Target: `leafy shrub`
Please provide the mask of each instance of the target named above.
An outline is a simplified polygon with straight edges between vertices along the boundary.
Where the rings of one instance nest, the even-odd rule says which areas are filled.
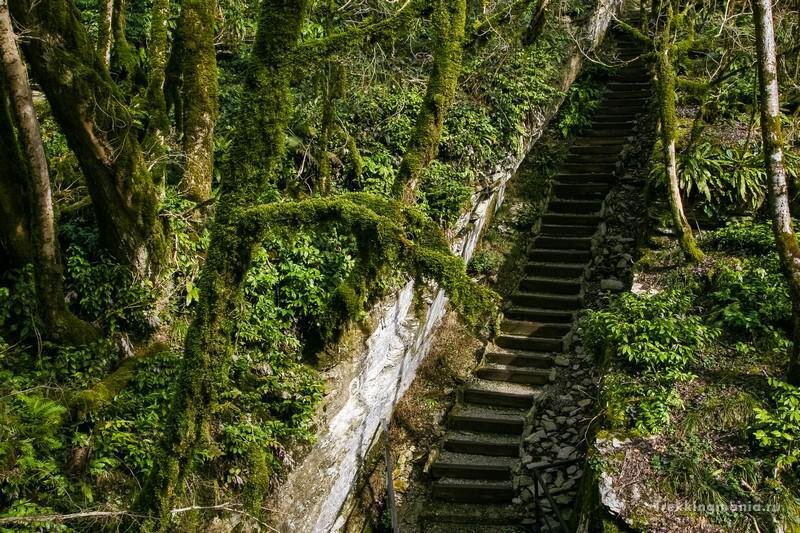
[[[61,405],[36,393],[21,393],[0,395],[0,505],[5,506],[19,500],[35,497],[42,493],[58,497],[66,495],[68,484],[67,480],[61,471],[58,459],[63,447],[59,432],[66,409]]]
[[[741,260],[735,259],[725,262],[717,262],[709,272],[710,286],[709,296],[712,303],[711,317],[728,331],[744,333],[752,337],[760,337],[774,334],[778,329],[789,325],[788,320],[791,315],[791,302],[788,288],[780,271],[777,256],[773,254],[762,257],[749,257]]]
[[[713,232],[708,240],[719,249],[731,252],[758,255],[770,254],[776,251],[773,232],[769,223],[760,223],[750,219],[728,222],[726,226]]]
[[[600,104],[601,90],[591,82],[580,82],[572,85],[568,91],[565,99],[561,106],[559,113],[560,117],[558,123],[558,127],[564,138],[566,138],[578,133],[591,124],[591,116],[593,112],[597,110]]]
[[[497,252],[489,250],[481,250],[474,255],[468,265],[468,271],[471,275],[486,276],[492,276],[497,274],[504,260],[504,256]]]
[[[679,290],[669,290],[654,296],[639,296],[628,293],[621,295],[613,301],[607,310],[591,312],[584,318],[585,342],[596,353],[611,360],[620,360],[635,370],[680,374],[689,363],[695,360],[700,350],[716,336],[717,332],[707,327],[698,316],[690,314],[693,298],[692,293]]]
[[[417,195],[421,198],[421,208],[433,219],[442,224],[450,225],[457,220],[467,201],[472,195],[473,189],[470,185],[470,181],[465,174],[456,172],[452,167],[435,160],[428,168],[422,178]]]
[[[774,409],[755,408],[756,424],[752,429],[754,438],[759,446],[773,453],[776,471],[795,466],[800,458],[800,448],[798,444],[800,440],[800,388],[788,384],[775,379],[770,379],[769,383],[772,388],[771,400],[774,405]]]
[[[687,367],[696,360],[701,350],[716,337],[717,331],[705,325],[700,317],[691,314],[693,293],[683,290],[671,290],[652,296],[621,295],[611,303],[607,310],[590,312],[582,321],[585,344],[608,363],[620,370],[611,372],[604,382],[603,398],[606,404],[606,415],[610,424],[625,427],[631,426],[642,431],[653,432],[664,428],[669,423],[671,410],[682,405],[674,386],[675,382],[693,379]]]

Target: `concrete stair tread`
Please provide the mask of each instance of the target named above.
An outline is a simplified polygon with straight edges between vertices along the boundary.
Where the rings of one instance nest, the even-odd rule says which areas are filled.
[[[596,233],[598,229],[597,225],[572,225],[550,224],[544,224],[540,226],[539,232],[539,236],[555,237],[574,238],[585,237],[590,238]]]
[[[468,480],[453,478],[441,478],[433,482],[431,489],[433,497],[439,499],[447,501],[456,501],[482,503],[510,502],[514,494],[513,484],[509,481]],[[487,505],[476,506],[482,510]],[[425,520],[430,520],[432,517],[421,517]],[[441,516],[437,516],[437,520],[441,520]],[[474,523],[467,520],[467,524]]]
[[[464,398],[465,403],[473,405],[487,405],[497,407],[508,407],[526,410],[530,408],[534,401],[541,393],[539,389],[530,385],[507,382],[500,382],[482,379],[473,374],[463,389],[465,397]],[[476,395],[480,395],[486,399],[493,401],[504,398],[514,405],[498,404],[488,404],[476,401],[468,398],[468,394]],[[490,343],[489,348],[493,351],[505,350],[503,348],[497,347]]]
[[[556,310],[576,310],[581,304],[581,300],[580,295],[555,295],[550,293],[517,291],[512,295],[511,300],[513,304],[528,307],[533,306]]]
[[[438,463],[443,464],[472,465],[478,467],[487,466],[485,467],[504,468],[510,469],[520,462],[518,457],[502,457],[483,455],[461,453],[446,451],[442,451],[438,455],[434,464]]]
[[[551,338],[561,338],[568,333],[572,326],[571,323],[557,322],[543,322],[508,318],[504,318],[501,324],[500,329],[504,335],[533,336]]]
[[[536,292],[545,294],[568,295],[574,295],[579,293],[582,287],[581,280],[577,278],[548,277],[540,276],[526,276],[520,282],[518,290],[522,292]]]
[[[528,251],[528,256],[531,260],[536,261],[572,262],[581,263],[587,262],[591,257],[591,250],[587,249],[582,250],[568,249],[560,249],[537,247]]]
[[[570,311],[549,309],[536,307],[520,306],[512,306],[504,311],[505,317],[515,320],[542,320],[550,323],[559,324],[571,323],[574,319],[574,313]]]
[[[445,435],[445,441],[457,441],[462,442],[471,441],[485,443],[493,443],[507,445],[518,445],[522,441],[520,436],[504,434],[454,430],[450,430]]]
[[[439,520],[455,524],[468,526],[475,525],[492,525],[521,524],[525,521],[526,515],[525,511],[518,506],[512,505],[509,497],[509,504],[490,504],[478,506],[456,503],[427,502],[420,516],[427,521]],[[497,487],[510,486],[510,483],[484,482],[472,483],[478,488],[486,487],[491,490]],[[462,480],[452,480],[442,479],[443,482],[450,482],[455,485],[466,483]],[[449,531],[464,531],[452,529]]]
[[[534,367],[529,367],[506,365],[502,365],[489,363],[476,370],[477,375],[485,379],[490,380],[517,383],[523,383],[533,385],[544,385],[548,384],[554,380],[555,376],[553,371],[549,369],[542,369]]]
[[[465,417],[474,419],[489,420],[502,420],[522,423],[527,412],[526,408],[502,407],[498,407],[480,404],[459,404],[454,407],[450,413],[450,417]]]
[[[554,364],[554,358],[550,353],[530,352],[518,350],[509,350],[501,347],[486,352],[485,359],[493,364],[498,364],[518,367],[547,369],[552,368]]]

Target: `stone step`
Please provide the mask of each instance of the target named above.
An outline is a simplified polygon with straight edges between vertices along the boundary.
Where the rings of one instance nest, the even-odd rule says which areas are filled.
[[[650,87],[639,87],[637,88],[621,87],[614,89],[610,89],[605,92],[604,97],[629,97],[634,98],[641,97],[650,98],[652,95],[652,91]]]
[[[603,207],[603,203],[602,199],[588,200],[572,200],[552,199],[548,205],[548,212],[556,213],[585,214],[597,213],[601,211]]]
[[[568,236],[563,234],[557,236],[541,235],[537,237],[533,243],[534,248],[556,249],[583,250],[591,248],[593,240],[591,236]],[[591,228],[591,226],[558,226],[561,228]],[[543,228],[550,228],[554,226],[543,226]]]
[[[613,172],[574,172],[570,173],[562,172],[555,175],[553,179],[556,185],[589,184],[603,184],[607,185],[615,180],[615,176]]]
[[[574,145],[570,147],[570,152],[583,155],[607,155],[615,157],[615,158],[619,156],[621,149],[613,145],[588,145],[578,146]]]
[[[566,161],[570,163],[588,163],[592,164],[597,163],[615,163],[619,158],[619,153],[606,153],[586,154],[574,153],[571,151],[567,154]],[[630,131],[633,131],[632,127]]]
[[[642,109],[633,109],[616,111],[611,108],[601,108],[602,111],[592,116],[593,125],[596,122],[601,122],[606,120],[619,121],[633,121],[638,123]],[[579,141],[576,138],[576,143]]]
[[[609,91],[619,91],[624,90],[628,91],[637,89],[646,90],[651,90],[651,84],[649,80],[637,81],[623,81],[618,81],[608,82],[606,86]]]
[[[508,502],[514,497],[514,490],[510,481],[496,482],[477,480],[467,480],[444,478],[432,482],[432,497],[442,500],[460,502],[485,503]]]
[[[570,263],[587,263],[591,258],[591,250],[574,250],[552,249],[537,248],[528,252],[528,258],[534,262],[547,262]]]
[[[505,318],[501,325],[501,329],[502,333],[509,335],[537,337],[554,338],[561,339],[571,330],[572,323],[555,323],[520,320]]]
[[[597,119],[592,120],[592,126],[603,129],[626,129],[631,132],[635,132],[638,121],[633,118],[623,119],[622,120],[618,117],[607,117],[609,118]],[[594,154],[601,157],[608,157],[604,154],[599,153]],[[619,157],[619,153],[614,153],[615,160]]]
[[[545,224],[570,225],[597,225],[602,221],[602,217],[600,215],[592,214],[567,214],[546,212],[542,217],[542,223]]]
[[[608,162],[596,162],[592,163],[582,162],[578,162],[574,163],[566,160],[560,167],[562,171],[578,173],[603,172],[613,172],[616,165],[616,161]],[[590,136],[594,133],[590,131],[585,134]]]
[[[574,311],[580,308],[581,303],[581,299],[579,295],[560,295],[546,294],[534,292],[516,292],[511,297],[513,305],[557,310],[567,310]],[[538,351],[536,348],[532,350]]]
[[[510,366],[527,367],[544,369],[548,369],[552,367],[554,363],[554,359],[550,354],[537,352],[528,352],[516,350],[507,350],[497,347],[488,348],[485,356],[485,360],[491,363]]]
[[[443,446],[446,451],[455,453],[502,457],[518,457],[520,441],[520,437],[501,434],[481,433],[461,431],[448,431],[445,436]]]
[[[471,404],[505,408],[515,408],[527,410],[532,406],[536,395],[534,391],[528,387],[523,385],[482,380],[474,380],[464,387],[462,394],[463,401]],[[492,352],[503,352],[500,348],[491,345],[486,349]]]
[[[502,525],[471,525],[459,522],[429,522],[425,524],[424,533],[518,533],[530,533],[530,527],[521,525],[517,526],[512,524]]]
[[[597,128],[588,130],[580,135],[583,137],[600,137],[618,139],[623,139],[627,140],[631,135],[631,131],[628,129]],[[638,114],[638,110],[637,112],[634,114]]]
[[[511,480],[512,471],[518,462],[517,458],[467,454],[445,451],[439,455],[431,467],[431,473],[434,478],[444,478],[442,477],[465,479],[498,481]]]
[[[420,511],[420,517],[425,524],[425,528],[418,533],[429,533],[429,524],[436,524],[443,523],[452,525],[450,529],[443,530],[443,533],[459,533],[472,532],[479,533],[501,531],[509,532],[526,531],[530,532],[530,528],[518,530],[510,527],[515,526],[520,526],[530,523],[529,512],[519,506],[512,505],[509,498],[505,505],[488,504],[476,506],[466,503],[429,501]],[[492,528],[496,526],[501,526],[508,529],[495,530],[482,528]]]
[[[519,383],[535,385],[543,385],[549,383],[554,379],[555,375],[553,370],[496,364],[486,364],[476,370],[476,374],[483,379],[515,383]]]
[[[572,147],[589,146],[604,146],[621,150],[623,146],[629,142],[627,138],[613,138],[591,137],[579,137],[574,140]],[[630,113],[631,118],[635,118],[638,113]],[[601,115],[605,117],[610,115]],[[616,117],[618,115],[612,115]]]
[[[521,434],[524,424],[525,410],[510,408],[497,408],[467,404],[469,405],[457,405],[451,412],[448,419],[448,425],[449,429],[479,432],[511,434]]]
[[[584,274],[588,264],[584,263],[567,263],[549,262],[533,261],[527,263],[525,267],[525,273],[536,276],[563,276],[573,278],[578,278]]]
[[[495,338],[494,343],[502,348],[517,350],[540,352],[561,352],[563,349],[563,338],[538,337],[522,335],[513,335],[501,334]],[[477,369],[477,376],[483,379],[492,379],[487,377],[485,373],[481,373],[482,369]],[[509,379],[505,381],[513,381]]]
[[[519,290],[525,292],[537,292],[549,294],[558,294],[569,295],[578,294],[581,289],[581,283],[579,279],[569,279],[546,277],[526,277],[521,280],[519,286]]]
[[[638,111],[646,107],[649,102],[648,98],[640,97],[633,98],[625,97],[614,97],[605,99],[603,103],[603,108],[614,111],[614,113],[628,111]]]
[[[543,236],[576,237],[591,237],[597,232],[597,226],[587,225],[588,226],[576,225],[566,225],[544,224],[540,226],[539,234]],[[579,197],[583,194],[601,194],[599,193],[578,193],[575,195]]]

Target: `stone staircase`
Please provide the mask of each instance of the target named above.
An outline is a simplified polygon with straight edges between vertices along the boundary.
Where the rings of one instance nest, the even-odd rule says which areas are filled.
[[[637,117],[646,107],[651,94],[648,72],[640,62],[631,62],[617,69],[607,84],[604,99],[588,130],[574,140],[566,160],[554,178],[551,199],[536,229],[536,236],[528,250],[525,276],[505,306],[500,334],[486,347],[482,363],[474,374],[474,379],[459,391],[457,402],[446,420],[446,432],[440,448],[431,453],[427,467],[431,478],[430,499],[420,518],[420,531],[502,531],[507,532],[536,530],[536,522],[524,506],[512,503],[520,488],[513,483],[524,468],[520,460],[520,444],[524,433],[532,431],[532,407],[545,386],[554,380],[557,369],[568,365],[567,350],[577,311],[582,307],[585,279],[596,247],[603,234],[604,201],[620,170],[620,156],[635,131]],[[633,43],[617,38],[617,45],[622,61],[631,61],[639,54]]]

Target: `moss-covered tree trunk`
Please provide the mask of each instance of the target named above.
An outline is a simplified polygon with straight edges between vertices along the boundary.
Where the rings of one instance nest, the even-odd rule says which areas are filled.
[[[790,291],[792,302],[794,331],[793,335],[794,345],[787,374],[787,382],[800,387],[800,247],[792,225],[789,191],[786,172],[783,162],[783,147],[784,143],[781,131],[777,60],[771,0],[753,0],[756,35],[756,52],[758,60],[758,71],[761,114],[761,124],[765,164],[769,183],[769,196],[773,229],[782,266]]]
[[[28,189],[30,204],[30,229],[37,301],[37,311],[47,330],[48,335],[60,340],[87,342],[97,336],[94,329],[77,319],[68,312],[65,299],[62,267],[59,255],[48,164],[33,103],[33,98],[26,68],[21,59],[7,3],[2,2],[0,6],[0,56],[10,95],[11,106],[19,134],[19,138],[27,165]]]
[[[12,14],[30,36],[23,41],[23,48],[34,77],[48,98],[53,112],[80,164],[85,178],[105,246],[122,262],[128,264],[140,276],[151,277],[157,274],[165,256],[166,243],[160,218],[158,193],[148,169],[135,131],[133,118],[124,104],[124,100],[87,35],[73,0],[55,0],[45,3],[26,0],[11,0],[10,5]]]
[[[110,69],[111,53],[113,40],[112,33],[112,26],[114,6],[114,0],[99,0],[99,5],[98,36],[96,49],[105,66]]]
[[[220,392],[224,390],[233,351],[232,336],[236,315],[242,299],[242,282],[249,267],[257,233],[241,228],[241,218],[247,208],[260,197],[268,180],[273,178],[285,144],[285,132],[291,107],[289,88],[290,65],[284,63],[299,39],[310,0],[262,0],[257,35],[246,76],[243,99],[238,112],[238,126],[232,142],[229,167],[225,169],[207,257],[200,279],[201,296],[185,342],[183,362],[161,449],[150,477],[137,502],[138,509],[160,517],[162,530],[168,527],[169,509],[192,465],[196,450],[212,436],[211,418],[217,407]],[[256,500],[262,495],[268,481],[262,454],[254,453],[254,463],[250,481],[257,486],[250,491]]]
[[[25,186],[27,179],[26,173],[14,130],[5,76],[0,71],[0,162],[0,233],[0,251],[2,255],[0,267],[12,268],[22,266],[32,260],[30,241],[30,225]]]
[[[127,40],[126,31],[126,0],[114,0],[111,22],[111,63],[114,68],[122,78],[128,77],[133,70],[136,60],[133,49]]]
[[[154,0],[151,11],[150,41],[148,45],[148,80],[146,96],[149,111],[147,129],[144,144],[151,154],[154,161],[152,174],[155,181],[160,184],[165,181],[167,135],[170,127],[167,114],[167,109],[164,89],[168,47],[168,26],[170,10],[170,0]]]
[[[214,131],[217,115],[217,98],[218,88],[216,59],[214,45],[214,29],[216,6],[216,0],[183,0],[180,22],[182,50],[183,94],[182,124],[183,130],[183,147],[186,158],[185,168],[182,181],[184,190],[189,198],[199,202],[205,201],[210,197],[214,171]]]
[[[667,9],[667,16],[664,28],[656,40],[656,78],[658,98],[660,125],[660,137],[667,179],[670,209],[673,225],[685,256],[688,260],[697,262],[702,261],[704,255],[697,244],[691,227],[685,215],[680,189],[676,153],[676,139],[677,135],[676,116],[676,77],[672,60],[673,47],[672,42],[672,9],[670,5]]]
[[[459,76],[461,71],[466,20],[466,0],[436,0],[432,17],[435,35],[435,45],[432,70],[422,107],[418,115],[415,128],[406,150],[393,186],[393,195],[410,204],[416,202],[416,187],[424,171],[436,157],[447,111],[456,93]]]

